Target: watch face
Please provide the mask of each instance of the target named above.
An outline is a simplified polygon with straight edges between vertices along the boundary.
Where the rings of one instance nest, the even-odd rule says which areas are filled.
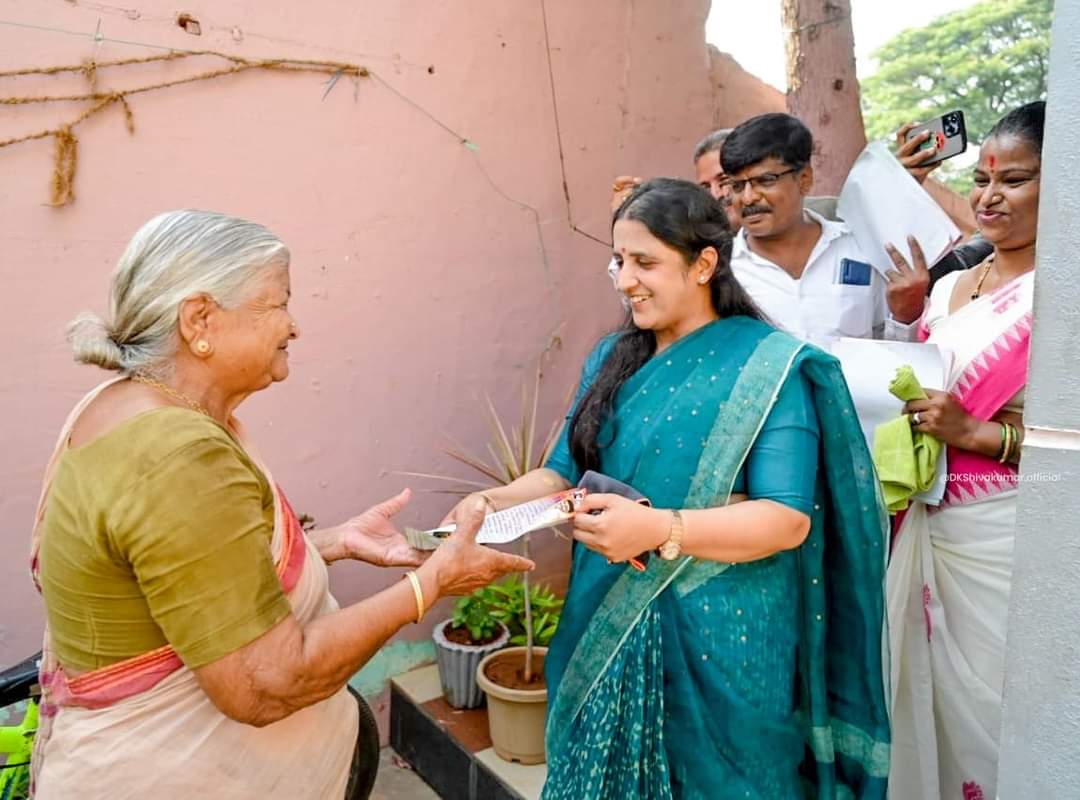
[[[662,560],[673,560],[678,556],[680,548],[677,544],[666,542],[659,549],[659,554]]]

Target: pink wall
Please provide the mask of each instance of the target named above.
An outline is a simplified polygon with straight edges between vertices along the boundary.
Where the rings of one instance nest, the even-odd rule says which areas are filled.
[[[488,389],[505,410],[515,408],[518,386],[556,331],[563,344],[546,381],[545,418],[555,416],[590,344],[617,319],[618,307],[603,273],[607,249],[568,229],[540,2],[425,2],[365,3],[220,0],[174,3],[124,0],[124,8],[98,3],[6,0],[0,18],[36,28],[0,24],[0,70],[143,56],[159,51],[112,40],[258,56],[345,60],[369,66],[381,80],[343,81],[323,100],[323,76],[249,74],[139,96],[132,101],[137,133],[129,137],[117,109],[81,125],[76,204],[59,210],[46,206],[53,144],[47,140],[0,149],[0,316],[5,320],[0,355],[7,376],[0,387],[2,553],[0,564],[0,665],[36,649],[43,615],[26,573],[29,530],[43,465],[63,417],[80,394],[106,375],[72,363],[62,333],[65,323],[85,306],[104,310],[107,276],[131,233],[154,213],[177,207],[210,208],[259,220],[278,232],[292,249],[295,310],[302,330],[288,381],[251,400],[241,411],[297,507],[330,524],[411,484],[394,470],[452,470],[441,450],[444,432],[473,445],[484,440],[475,394]],[[689,174],[689,151],[713,118],[704,29],[708,0],[666,2],[546,0],[551,62],[575,223],[607,239],[609,180],[616,173]],[[77,113],[74,103],[47,107],[6,107],[0,116],[0,140],[50,126]],[[395,580],[398,573],[351,565],[334,568],[334,590],[342,601],[354,600]],[[0,78],[0,96],[80,91],[82,77]],[[162,80],[196,70],[177,63],[100,73],[103,88]],[[444,495],[420,494],[403,517],[408,524],[436,523],[449,501]],[[386,82],[479,147],[475,153],[379,81]],[[193,38],[173,24],[180,9],[199,18],[203,34]],[[549,547],[547,572],[560,570],[566,550]],[[92,41],[98,23],[106,41]]]
[[[710,78],[714,91],[714,107],[713,128],[733,128],[752,117],[761,113],[787,111],[785,95],[775,88],[745,70],[733,56],[710,45],[708,49],[710,57]]]

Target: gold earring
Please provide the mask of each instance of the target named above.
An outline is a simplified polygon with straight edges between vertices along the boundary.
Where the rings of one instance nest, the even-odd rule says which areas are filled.
[[[204,340],[198,340],[195,344],[194,348],[196,353],[197,354],[204,357],[209,355],[213,349],[210,343]]]

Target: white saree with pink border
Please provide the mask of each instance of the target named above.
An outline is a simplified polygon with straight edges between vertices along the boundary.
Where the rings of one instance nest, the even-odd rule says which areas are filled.
[[[995,798],[1007,607],[1011,580],[1018,472],[1014,465],[951,447],[946,449],[948,481],[943,503],[936,509],[915,501],[901,522],[895,540],[887,580],[892,672],[893,741],[889,796],[909,800],[987,800]],[[924,338],[954,356],[947,387],[969,414],[986,421],[1003,410],[1022,412],[1032,318],[1033,273],[1029,273],[949,314],[950,299],[960,273],[953,273],[936,284],[924,322]]]
[[[231,720],[217,709],[171,645],[74,677],[68,677],[55,655],[46,629],[40,675],[42,688],[41,717],[32,762],[34,800],[226,800],[316,798],[337,799],[345,795],[358,728],[358,708],[346,688],[275,723],[258,728]],[[279,579],[300,624],[337,610],[338,605],[329,591],[327,567],[272,477],[252,449],[239,421],[230,420],[231,432],[263,470],[275,493],[275,527],[270,546]],[[31,570],[37,582],[45,510],[52,478],[78,416],[100,392],[118,379],[101,384],[82,399],[67,419],[47,468],[33,534]]]

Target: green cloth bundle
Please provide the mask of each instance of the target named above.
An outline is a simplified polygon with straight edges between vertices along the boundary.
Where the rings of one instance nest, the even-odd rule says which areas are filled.
[[[913,430],[908,415],[901,415],[896,419],[878,426],[874,433],[873,460],[878,473],[888,511],[892,513],[907,509],[912,495],[928,490],[934,482],[936,465],[942,451],[942,443],[931,435]],[[895,377],[889,387],[889,392],[904,402],[927,398],[910,365],[898,367]]]

